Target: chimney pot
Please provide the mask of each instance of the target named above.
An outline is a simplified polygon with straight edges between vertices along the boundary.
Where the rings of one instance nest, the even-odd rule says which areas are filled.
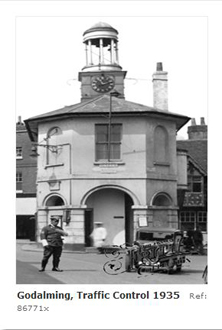
[[[157,65],[157,71],[163,71],[163,67],[162,62],[158,62]]]
[[[201,122],[201,125],[205,125],[205,121],[204,117],[202,117],[200,118]]]
[[[201,116],[201,124],[196,125],[196,123],[195,118],[192,118],[191,121],[191,126],[188,127],[188,134],[189,140],[202,140],[207,139],[207,125],[205,125],[203,116],[202,118]]]
[[[196,121],[195,118],[192,118],[191,121],[191,126],[195,126],[196,125]]]

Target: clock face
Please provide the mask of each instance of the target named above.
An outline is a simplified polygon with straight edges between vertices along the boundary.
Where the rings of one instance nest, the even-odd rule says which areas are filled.
[[[103,93],[108,92],[113,89],[114,85],[115,85],[114,78],[110,76],[106,76],[102,75],[101,76],[97,76],[92,78],[92,80],[91,85],[93,89],[94,90],[98,92]]]

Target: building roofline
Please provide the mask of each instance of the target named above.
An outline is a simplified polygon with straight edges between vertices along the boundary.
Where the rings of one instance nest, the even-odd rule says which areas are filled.
[[[190,156],[189,152],[187,152],[188,154],[188,161],[190,161],[201,173],[205,176],[207,176],[207,173],[202,167],[199,163],[198,164],[196,160],[193,160],[195,159],[191,156]]]
[[[31,138],[33,134],[32,130],[34,129],[34,134],[37,134],[37,129],[38,123],[50,120],[54,120],[62,118],[72,117],[85,118],[92,118],[108,115],[110,110],[109,107],[110,95],[104,94],[87,101],[82,102],[72,105],[61,108],[56,110],[24,120],[27,129],[30,137]],[[112,113],[115,117],[138,116],[146,116],[159,117],[176,120],[177,130],[178,132],[190,119],[190,117],[173,113],[168,111],[164,111],[159,109],[136,103],[119,98],[112,98]],[[34,136],[32,140],[35,140]]]

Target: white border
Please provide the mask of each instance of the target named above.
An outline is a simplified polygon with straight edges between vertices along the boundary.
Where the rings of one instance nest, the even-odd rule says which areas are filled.
[[[220,207],[220,190],[221,184],[220,167],[221,97],[221,47],[221,13],[222,9],[220,1],[176,1],[164,1],[160,2],[138,1],[99,2],[94,1],[82,2],[67,1],[59,2],[6,1],[0,3],[0,31],[5,32],[1,36],[1,59],[0,63],[3,74],[1,81],[1,106],[2,120],[1,139],[3,147],[1,165],[1,177],[2,187],[1,191],[2,211],[1,218],[2,222],[1,253],[1,315],[0,328],[5,329],[65,329],[139,329],[190,329],[221,329],[221,265],[220,242],[221,224]],[[116,15],[117,11],[121,15],[139,15],[146,13],[153,16],[166,15],[208,16],[209,20],[209,130],[209,222],[210,237],[209,244],[209,286],[200,285],[196,286],[179,286],[180,291],[184,295],[184,299],[178,302],[161,301],[159,304],[130,301],[124,302],[109,301],[107,304],[103,302],[84,303],[77,301],[74,305],[52,304],[54,311],[50,315],[17,314],[16,309],[16,294],[20,286],[15,285],[15,214],[14,204],[15,184],[15,178],[12,174],[15,170],[15,153],[10,152],[15,148],[15,98],[15,16],[36,16],[40,15],[64,16],[72,14],[79,15],[92,15],[94,11],[104,16],[108,14]],[[190,290],[200,293],[204,290],[208,295],[208,299],[194,302],[186,298]],[[76,291],[76,286],[55,286],[51,285],[50,290]],[[32,291],[34,286],[26,284],[25,289]],[[46,286],[41,286],[41,290],[50,289]],[[172,286],[164,286],[163,289],[172,289]],[[113,285],[108,289],[113,291]],[[126,285],[123,290],[128,290]],[[142,285],[139,290],[144,290]],[[119,286],[122,291],[123,286]],[[173,289],[178,289],[177,285]]]

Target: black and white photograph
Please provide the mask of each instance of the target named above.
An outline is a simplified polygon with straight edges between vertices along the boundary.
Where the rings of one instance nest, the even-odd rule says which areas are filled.
[[[3,48],[10,49],[2,63],[5,70],[5,87],[11,86],[11,92],[2,94],[3,106],[2,119],[4,123],[2,138],[4,154],[10,158],[2,169],[3,220],[8,226],[3,228],[1,247],[3,261],[1,310],[6,311],[0,325],[4,329],[189,329],[221,329],[219,306],[221,291],[220,233],[222,228],[219,214],[221,180],[219,154],[221,113],[219,104],[221,67],[218,40],[220,27],[219,22],[222,5],[219,0],[212,9],[208,1],[69,1],[39,1],[2,3],[2,25],[8,33],[3,36]],[[6,173],[14,173],[8,181]]]
[[[16,196],[17,284],[32,283],[97,284],[128,283],[173,284],[207,284],[207,261],[208,239],[207,210],[207,19],[203,17],[80,17],[21,17],[16,20],[16,94],[17,98],[16,149]]]

